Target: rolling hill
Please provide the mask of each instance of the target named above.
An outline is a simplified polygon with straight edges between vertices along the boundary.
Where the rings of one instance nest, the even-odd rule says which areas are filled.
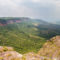
[[[20,53],[32,52],[32,51],[36,52],[40,50],[40,49],[46,41],[48,39],[54,36],[59,35],[60,35],[60,25],[52,24],[44,21],[40,19],[34,19],[22,17],[13,17],[15,18],[11,17],[2,17],[4,18],[0,18],[0,45],[3,46],[10,46],[14,47],[14,49]]]

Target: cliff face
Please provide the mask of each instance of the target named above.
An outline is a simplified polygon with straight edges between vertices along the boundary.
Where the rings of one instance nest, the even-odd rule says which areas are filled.
[[[20,20],[0,20],[0,26],[4,26],[8,24],[19,23],[22,21]]]
[[[60,60],[60,36],[55,36],[57,37],[54,37],[45,43],[43,47],[42,47],[38,53],[41,57],[42,55],[46,60],[50,59],[51,60]]]

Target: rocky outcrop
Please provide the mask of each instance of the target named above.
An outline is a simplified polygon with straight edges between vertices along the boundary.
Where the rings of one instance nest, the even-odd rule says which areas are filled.
[[[12,47],[6,47],[0,46],[0,60],[22,60],[23,58],[22,59],[23,55],[18,53],[19,52],[14,51]]]
[[[45,57],[46,60],[50,60],[49,59],[51,60],[60,60],[60,36],[55,36],[57,37],[54,37],[45,43],[38,53],[39,55]],[[50,58],[48,59],[46,58]]]

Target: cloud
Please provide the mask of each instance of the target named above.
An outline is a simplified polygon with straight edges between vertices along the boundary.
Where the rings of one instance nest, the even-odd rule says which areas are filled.
[[[0,16],[13,16],[22,17],[20,16],[28,17],[39,18],[51,21],[53,20],[60,19],[59,15],[60,17],[60,0],[0,0]]]
[[[39,3],[41,1],[39,0],[30,0],[34,3]]]

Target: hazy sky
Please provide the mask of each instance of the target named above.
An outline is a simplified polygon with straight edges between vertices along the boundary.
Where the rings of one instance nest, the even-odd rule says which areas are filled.
[[[60,20],[60,0],[0,0],[0,17],[27,17],[36,18],[43,19],[49,21],[55,21]]]

